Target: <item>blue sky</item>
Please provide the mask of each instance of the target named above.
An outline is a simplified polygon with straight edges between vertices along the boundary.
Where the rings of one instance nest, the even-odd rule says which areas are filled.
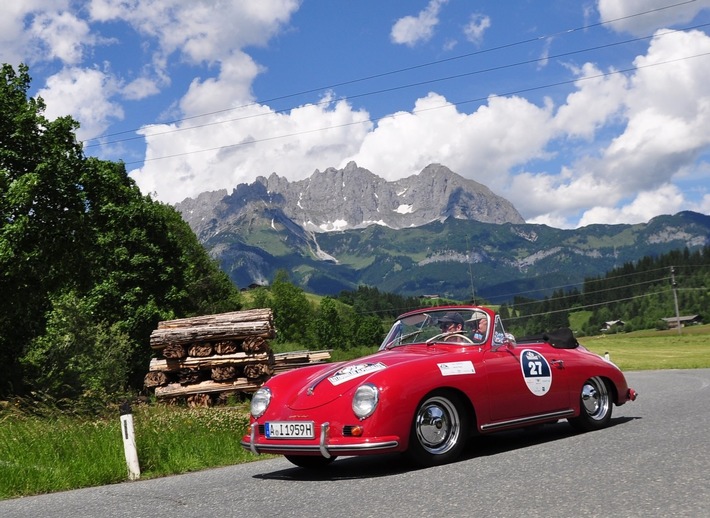
[[[82,124],[78,134],[87,155],[122,161],[143,191],[171,204],[206,191],[231,188],[272,173],[297,181],[329,167],[341,168],[352,161],[389,181],[419,173],[429,163],[440,163],[510,200],[527,221],[568,229],[595,223],[639,223],[658,215],[692,209],[710,215],[710,0],[510,0],[414,0],[403,2],[376,0],[24,0],[0,5],[0,61],[11,64],[28,63],[33,80],[31,94],[44,97],[49,119],[69,114]]]

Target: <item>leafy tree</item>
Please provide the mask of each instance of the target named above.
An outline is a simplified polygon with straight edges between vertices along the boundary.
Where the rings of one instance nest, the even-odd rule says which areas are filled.
[[[359,320],[354,336],[354,341],[356,346],[375,346],[380,345],[384,337],[385,331],[382,320],[375,316],[367,316]]]
[[[302,289],[290,282],[288,274],[285,270],[278,270],[271,286],[272,307],[274,314],[274,323],[278,333],[276,342],[290,342],[307,343],[308,329],[312,316],[311,308]]]
[[[315,340],[319,348],[343,348],[346,343],[343,322],[340,316],[335,300],[330,297],[324,297],[321,302],[313,322],[312,329]]]
[[[27,98],[30,80],[27,66],[21,65],[16,73],[10,65],[3,65],[0,83],[0,294],[0,393],[20,393],[27,387],[50,391],[58,397],[68,397],[94,390],[111,391],[128,380],[135,388],[141,387],[151,353],[147,339],[159,320],[239,309],[242,305],[238,290],[212,260],[175,209],[142,195],[122,164],[85,157],[74,133],[79,124],[67,116],[49,122],[43,115],[45,105],[41,98]],[[97,351],[122,364],[110,369],[98,359]],[[103,346],[113,340],[120,344],[120,360]],[[42,362],[54,367],[42,371]]]
[[[135,347],[128,335],[121,331],[119,325],[96,321],[89,300],[77,298],[76,293],[68,293],[53,300],[53,308],[49,315],[45,334],[33,339],[21,360],[33,382],[45,393],[55,398],[94,398],[105,401],[107,395],[125,391],[128,379],[130,354]]]

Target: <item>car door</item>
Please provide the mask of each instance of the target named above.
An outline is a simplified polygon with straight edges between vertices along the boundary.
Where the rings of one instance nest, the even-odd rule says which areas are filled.
[[[570,409],[570,398],[567,378],[564,365],[564,350],[554,348],[548,344],[517,344],[507,339],[498,316],[490,348],[484,352],[484,361],[488,390],[489,412],[491,422],[502,421],[552,414]]]

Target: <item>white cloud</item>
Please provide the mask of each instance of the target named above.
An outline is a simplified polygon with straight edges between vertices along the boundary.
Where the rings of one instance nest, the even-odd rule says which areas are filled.
[[[692,2],[669,2],[665,0],[598,0],[597,8],[602,22],[614,21],[609,24],[616,32],[627,32],[637,36],[645,36],[651,34],[657,29],[663,27],[670,27],[691,21],[700,11],[710,8],[710,0],[696,0]],[[645,12],[649,13],[639,16],[634,15]]]
[[[256,2],[221,2],[217,11],[213,0],[131,0],[92,0],[90,6],[91,18],[97,21],[123,21],[129,23],[136,31],[157,41],[159,50],[156,54],[156,63],[164,63],[166,57],[175,52],[180,52],[183,58],[193,63],[221,61],[229,56],[233,50],[249,45],[264,45],[289,18],[299,5],[298,0],[260,0]]]
[[[139,100],[159,93],[160,89],[155,80],[145,77],[141,77],[132,81],[123,87],[121,91],[124,98],[130,100]]]
[[[71,114],[75,119],[81,122],[81,126],[77,133],[77,139],[86,140],[104,132],[110,120],[123,118],[123,111],[120,105],[109,100],[119,89],[117,82],[110,74],[96,69],[66,68],[47,79],[46,86],[37,93],[45,100],[47,107],[45,114],[50,120],[62,116]]]
[[[213,116],[212,122],[226,121],[222,124],[200,127],[199,131],[171,131],[190,127],[188,122],[171,125],[152,126],[144,129],[147,144],[146,161],[143,167],[130,173],[144,193],[158,192],[162,201],[173,203],[209,190],[224,188],[230,190],[240,183],[251,183],[256,175],[269,175],[272,171],[294,180],[309,176],[315,168],[326,169],[354,152],[372,126],[367,112],[355,111],[344,101],[304,105],[285,114],[274,113],[269,107],[254,104],[235,111]],[[167,156],[176,156],[168,159],[151,160]]]
[[[573,70],[580,79],[575,84],[576,90],[567,96],[565,104],[559,107],[553,121],[557,132],[569,138],[581,138],[589,140],[593,139],[598,129],[608,122],[611,117],[618,115],[624,104],[627,92],[627,77],[621,74],[606,75],[592,63],[586,63],[580,68]]]
[[[71,64],[75,63],[81,58],[84,46],[92,43],[87,24],[68,12],[70,4],[69,0],[55,0],[49,7],[46,0],[22,0],[24,1],[3,2],[0,8],[0,61],[14,65],[24,62],[30,64],[53,59],[58,59]]]
[[[50,60],[55,58],[69,65],[73,65],[82,61],[84,47],[94,44],[94,38],[90,33],[89,25],[84,21],[67,12],[46,12],[37,14],[34,18],[29,32],[33,35],[36,40],[42,43],[44,59]]]
[[[490,17],[479,13],[473,13],[470,18],[469,21],[464,28],[464,33],[468,41],[478,45],[482,44],[484,34],[487,29],[491,27],[491,22]]]
[[[579,227],[597,223],[614,224],[633,224],[646,222],[659,214],[673,214],[683,209],[686,202],[682,192],[675,186],[671,184],[665,184],[654,190],[641,192],[629,202],[620,207],[598,206],[584,212],[579,221]]]
[[[448,0],[431,0],[426,8],[420,12],[417,16],[406,16],[396,21],[391,30],[390,37],[393,43],[413,46],[418,43],[428,41],[433,35],[434,29],[439,23],[438,15],[442,6],[448,2]]]

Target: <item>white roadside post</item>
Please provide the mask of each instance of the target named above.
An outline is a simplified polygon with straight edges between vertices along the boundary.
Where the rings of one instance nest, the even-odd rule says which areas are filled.
[[[120,417],[125,456],[127,464],[129,480],[138,480],[140,477],[140,470],[136,447],[132,411],[129,402],[123,402],[120,408]]]

